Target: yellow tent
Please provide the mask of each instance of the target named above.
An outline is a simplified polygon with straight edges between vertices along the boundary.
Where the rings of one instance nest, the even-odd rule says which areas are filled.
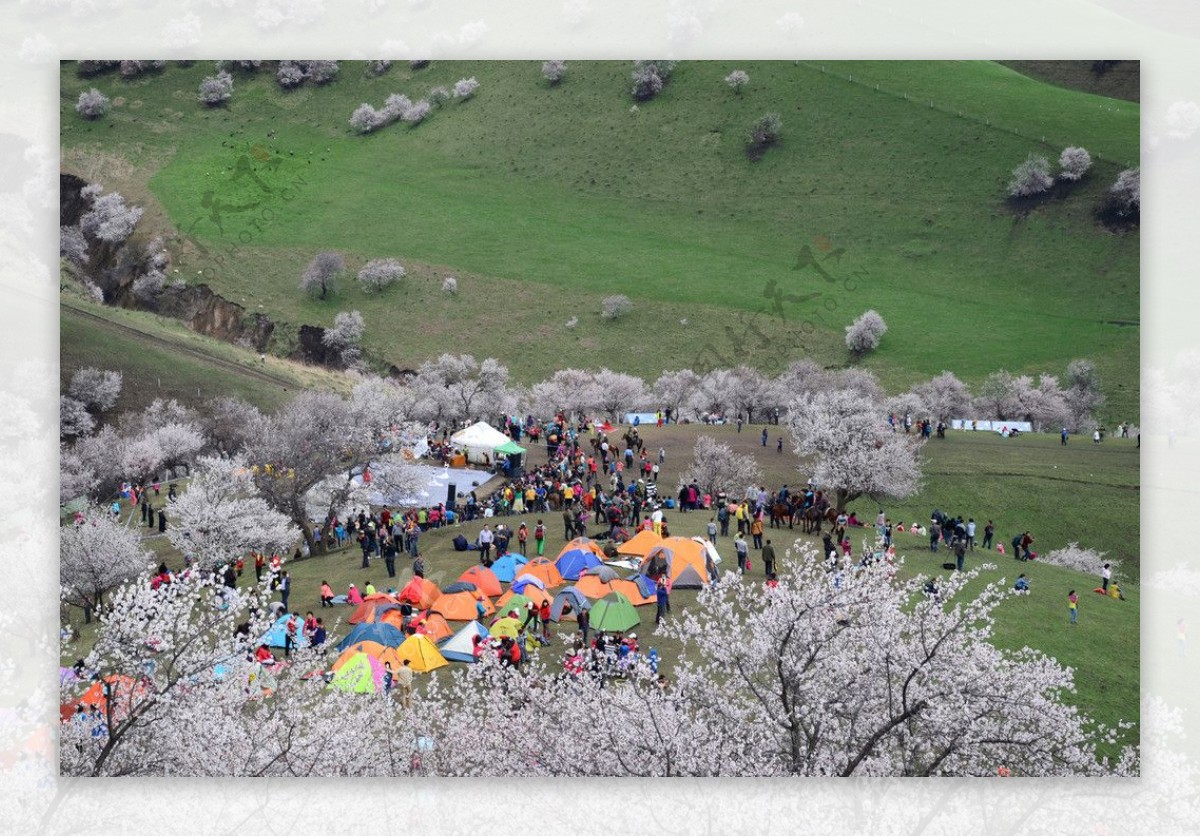
[[[427,672],[449,664],[428,636],[421,634],[413,634],[400,645],[396,652],[396,656],[402,661],[408,659],[410,668],[418,672]]]

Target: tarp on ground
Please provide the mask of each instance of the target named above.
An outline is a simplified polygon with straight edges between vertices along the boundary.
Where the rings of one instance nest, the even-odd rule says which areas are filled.
[[[560,591],[554,598],[551,605],[551,621],[558,622],[566,620],[577,621],[577,615],[579,611],[589,609],[591,605],[587,597],[574,586],[569,586]],[[564,615],[564,609],[569,605],[570,611]]]
[[[617,546],[618,555],[626,555],[644,558],[654,547],[662,544],[663,538],[651,530],[641,530],[629,540]]]
[[[448,663],[435,644],[427,635],[416,633],[409,637],[397,650],[397,656],[402,661],[407,659],[411,668],[418,672],[427,672],[444,666]]]
[[[501,583],[511,583],[517,576],[524,565],[528,563],[528,559],[519,553],[508,552],[494,561],[491,568],[492,572]]]
[[[640,625],[640,617],[631,602],[619,593],[613,593],[598,601],[594,602],[590,611],[590,625],[592,630],[599,631],[624,633]]]
[[[494,614],[495,609],[489,598],[478,593],[460,592],[440,596],[431,606],[430,610],[441,615],[449,621],[471,621],[476,619],[478,614],[476,605],[477,597],[484,603],[484,616]]]
[[[1014,430],[1024,433],[1033,432],[1032,423],[1024,421],[994,420],[979,420],[951,419],[951,429],[957,430],[1002,432]]]
[[[588,549],[572,549],[561,554],[554,564],[563,579],[576,580],[587,570],[602,565],[602,559]]]
[[[337,645],[338,651],[343,651],[347,648],[359,642],[370,641],[376,642],[383,646],[398,647],[405,638],[401,630],[393,625],[381,622],[369,624],[361,624],[357,626],[344,638]]]
[[[284,614],[270,627],[260,640],[261,644],[276,648],[284,648],[286,643],[288,614]],[[308,640],[303,633],[303,620],[296,617],[296,627],[294,639],[296,648],[308,647]]]
[[[501,582],[498,577],[492,570],[480,565],[475,565],[463,572],[459,577],[459,581],[463,581],[473,583],[477,589],[485,595],[490,597],[499,596],[502,592]]]
[[[636,419],[639,426],[644,425],[654,426],[657,422],[657,413],[635,412],[629,412],[624,415],[623,423],[627,425],[633,425]]]
[[[478,463],[495,463],[495,450],[511,442],[511,438],[486,422],[480,421],[450,436],[450,442],[463,451],[469,462]]]
[[[471,663],[475,662],[472,638],[477,635],[487,639],[490,635],[488,630],[482,623],[473,620],[461,628],[451,637],[441,643],[439,650],[445,660],[456,662]]]

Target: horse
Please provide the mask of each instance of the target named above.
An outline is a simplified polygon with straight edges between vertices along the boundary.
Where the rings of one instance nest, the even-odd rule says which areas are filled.
[[[782,528],[782,524],[786,519],[789,529],[794,528],[794,523],[798,512],[798,508],[790,502],[777,501],[770,506],[770,528]]]
[[[802,518],[802,529],[807,534],[820,534],[823,521],[833,525],[837,518],[837,512],[830,506],[813,505],[804,510]]]
[[[546,498],[549,508],[553,511],[560,511],[562,504],[562,495],[557,491],[552,491],[547,493]]]

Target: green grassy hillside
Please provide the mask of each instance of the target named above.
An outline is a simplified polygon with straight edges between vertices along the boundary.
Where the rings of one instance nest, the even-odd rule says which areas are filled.
[[[1105,419],[1137,419],[1138,328],[1113,324],[1138,322],[1138,234],[1113,235],[1096,224],[1091,211],[1120,167],[1100,162],[1071,195],[1017,218],[1002,199],[1008,172],[1030,152],[1055,154],[1039,142],[921,105],[918,96],[981,115],[1059,147],[1079,143],[1110,160],[1137,160],[1139,107],[1038,82],[987,62],[848,64],[833,69],[914,96],[908,101],[803,65],[781,62],[681,63],[661,96],[631,111],[627,62],[573,63],[559,88],[547,87],[534,62],[440,62],[415,73],[402,63],[377,79],[349,61],[332,85],[283,93],[270,72],[238,76],[229,106],[207,111],[194,98],[207,62],[129,82],[112,75],[83,80],[69,63],[62,70],[64,164],[147,203],[146,229],[167,231],[180,275],[204,278],[216,291],[289,324],[329,324],[337,311],[356,307],[366,316],[368,350],[405,368],[448,348],[501,357],[526,382],[566,365],[612,365],[648,376],[667,368],[751,362],[773,372],[802,355],[832,366],[847,362],[841,328],[869,306],[882,312],[891,329],[868,363],[894,391],[948,367],[973,384],[997,368],[1061,374],[1073,356],[1094,358],[1109,398]],[[372,257],[397,256],[412,270],[403,287],[371,299],[347,282],[337,299],[321,303],[303,299],[296,287],[305,262],[319,249],[341,249],[353,267]],[[396,124],[368,137],[353,136],[346,120],[361,101],[379,106],[394,91],[418,98],[465,75],[482,83],[474,100],[449,103],[416,128]],[[770,110],[782,115],[782,142],[756,164],[746,159],[743,139],[752,120]],[[115,99],[112,113],[95,124],[81,121],[72,110],[79,91],[94,85]],[[606,324],[597,316],[601,297],[627,293],[637,306],[628,319]],[[827,277],[792,269],[806,244],[820,257]],[[752,76],[741,97],[721,82],[735,65]],[[449,299],[438,290],[443,276],[459,276],[460,295]]]

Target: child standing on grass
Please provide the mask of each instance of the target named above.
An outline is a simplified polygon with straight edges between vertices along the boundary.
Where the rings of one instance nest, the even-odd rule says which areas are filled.
[[[1078,604],[1078,597],[1075,590],[1071,590],[1068,595],[1068,599],[1070,615],[1070,624],[1073,625],[1077,624]]]

